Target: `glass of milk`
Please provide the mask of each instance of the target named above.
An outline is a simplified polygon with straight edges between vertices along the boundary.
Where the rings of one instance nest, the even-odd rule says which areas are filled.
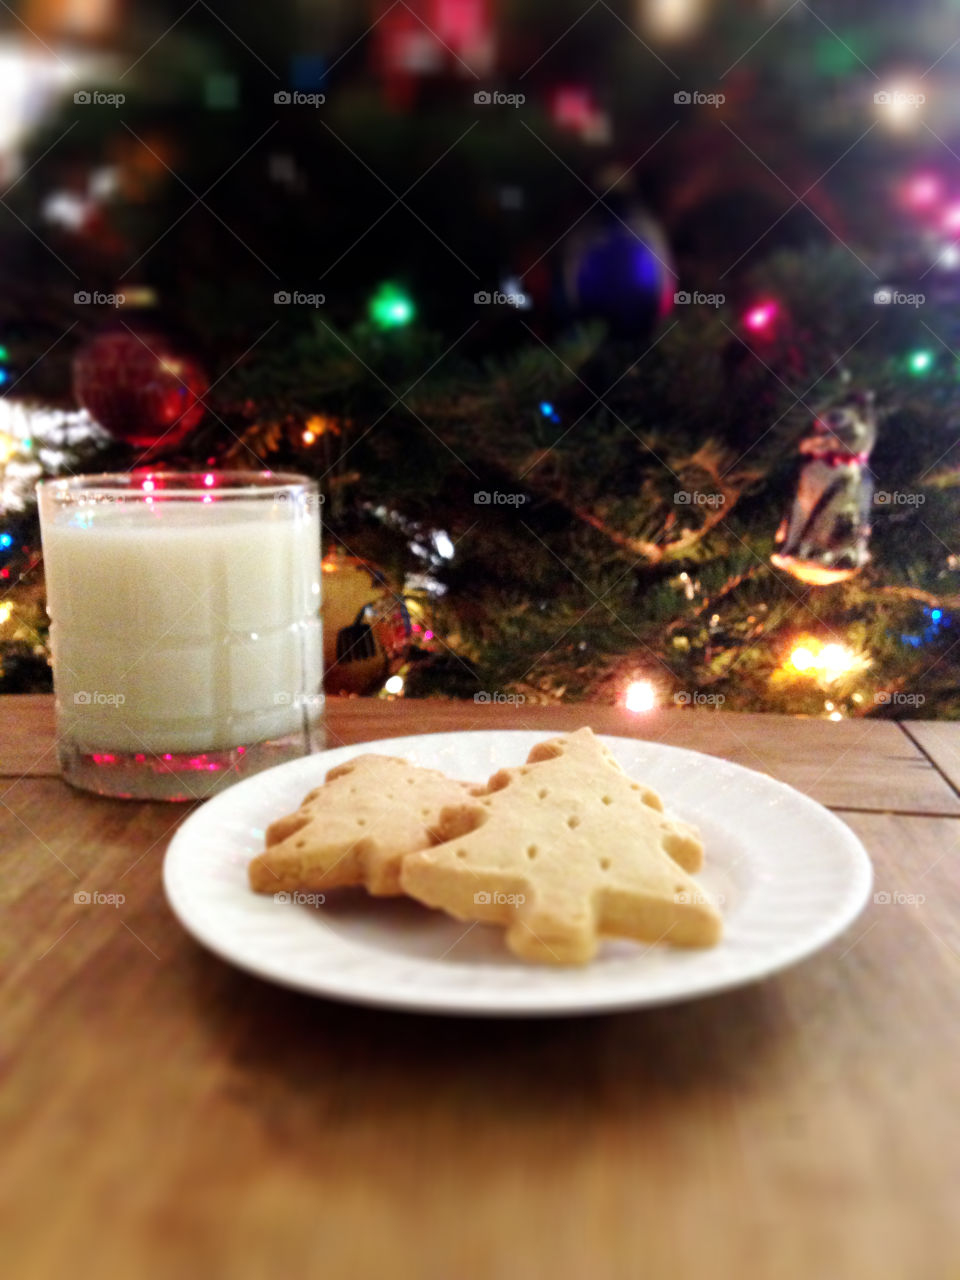
[[[58,750],[65,779],[78,787],[111,796],[188,801],[203,798],[256,771],[322,747],[323,713],[319,496],[314,482],[295,474],[217,471],[179,474],[159,471],[50,480],[38,486],[57,713]]]

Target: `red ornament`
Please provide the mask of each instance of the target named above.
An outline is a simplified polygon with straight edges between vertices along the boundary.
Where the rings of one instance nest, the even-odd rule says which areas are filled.
[[[74,392],[80,405],[112,436],[137,448],[152,448],[162,443],[167,448],[176,447],[200,422],[204,413],[202,398],[210,384],[197,362],[174,351],[161,335],[123,330],[100,334],[83,346],[74,358]]]

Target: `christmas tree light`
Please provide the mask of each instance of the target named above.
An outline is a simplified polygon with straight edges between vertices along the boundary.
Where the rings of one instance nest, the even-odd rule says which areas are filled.
[[[404,327],[412,321],[415,315],[415,309],[412,299],[399,286],[386,281],[379,288],[370,301],[369,308],[370,317],[374,324],[383,329]]]
[[[626,691],[624,705],[627,710],[635,713],[646,712],[654,709],[656,702],[656,692],[652,683],[648,680],[632,681]]]
[[[910,373],[916,376],[921,376],[927,373],[932,367],[934,363],[934,354],[930,351],[925,349],[921,349],[911,353],[908,358],[908,366]]]
[[[940,179],[937,175],[930,173],[920,173],[913,176],[907,183],[903,192],[903,197],[906,204],[915,209],[928,209],[937,202],[941,196],[942,190],[942,184]]]
[[[748,310],[744,317],[744,325],[751,331],[757,333],[768,332],[777,316],[778,308],[775,302],[766,302],[757,305]]]

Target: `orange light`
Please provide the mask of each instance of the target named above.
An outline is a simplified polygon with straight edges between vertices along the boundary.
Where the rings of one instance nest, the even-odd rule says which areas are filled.
[[[821,644],[815,640],[809,640],[797,645],[791,652],[787,662],[797,673],[815,675],[826,681],[833,681],[847,674],[859,666],[868,665],[852,650],[846,646],[838,643]]]
[[[808,670],[816,665],[816,658],[809,648],[803,646],[799,646],[793,650],[789,661],[798,672],[803,672]]]
[[[303,437],[305,443],[312,443],[314,439],[328,433],[336,435],[341,434],[340,429],[335,419],[322,415],[313,415],[305,422]],[[308,434],[313,439],[307,440]]]

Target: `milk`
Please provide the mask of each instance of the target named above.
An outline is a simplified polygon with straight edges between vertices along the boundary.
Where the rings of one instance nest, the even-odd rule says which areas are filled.
[[[316,503],[210,496],[210,501],[167,500],[110,503],[86,502],[57,511],[43,527],[43,546],[60,735],[82,750],[163,754],[224,750],[296,733],[319,716],[322,648],[320,632],[320,529]]]

